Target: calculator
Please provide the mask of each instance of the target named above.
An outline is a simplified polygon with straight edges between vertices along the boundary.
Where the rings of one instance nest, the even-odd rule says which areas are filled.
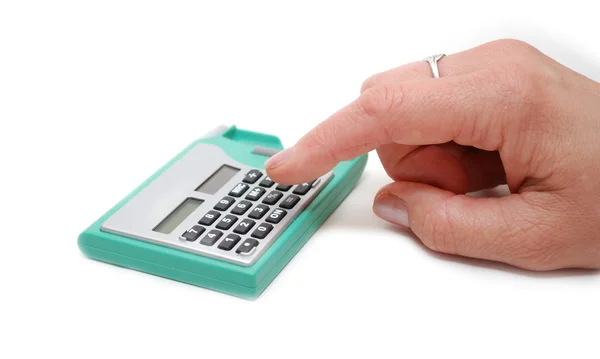
[[[269,178],[264,168],[265,160],[284,148],[276,136],[240,129],[235,126],[219,126],[190,144],[82,232],[78,238],[78,245],[82,253],[92,259],[151,274],[227,294],[249,299],[257,299],[320,226],[354,188],[364,170],[368,154],[340,163],[329,172],[308,182],[290,185],[277,183]]]

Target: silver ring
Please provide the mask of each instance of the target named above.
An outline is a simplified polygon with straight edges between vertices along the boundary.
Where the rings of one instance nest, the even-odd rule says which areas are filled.
[[[439,70],[437,64],[438,61],[442,59],[445,55],[446,54],[435,54],[424,59],[422,60],[429,63],[432,73],[434,78],[439,78]]]

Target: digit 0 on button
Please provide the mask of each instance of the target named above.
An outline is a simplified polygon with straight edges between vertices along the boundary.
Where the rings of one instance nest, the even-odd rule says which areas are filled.
[[[272,225],[267,223],[263,223],[255,229],[251,236],[255,238],[262,239],[264,239],[270,232],[273,228],[273,226]]]

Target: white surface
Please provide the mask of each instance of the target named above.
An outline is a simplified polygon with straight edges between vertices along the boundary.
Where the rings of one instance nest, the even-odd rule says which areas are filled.
[[[514,37],[529,41],[564,63],[599,81],[600,54],[597,15],[588,1],[545,2],[499,1],[363,1],[359,6],[345,2],[283,2],[71,1],[5,1],[0,4],[0,129],[3,242],[1,257],[2,288],[0,357],[223,358],[357,357],[558,358],[599,358],[600,275],[572,271],[538,275],[506,267],[433,254],[417,242],[388,227],[371,213],[373,193],[388,181],[374,154],[359,186],[257,301],[251,302],[85,259],[75,246],[78,233],[207,128],[223,123],[279,135],[287,145],[356,96],[363,80],[371,74],[438,52],[450,53],[501,37]]]

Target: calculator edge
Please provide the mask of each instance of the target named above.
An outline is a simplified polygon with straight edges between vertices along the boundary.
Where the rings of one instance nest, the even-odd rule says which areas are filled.
[[[304,244],[351,191],[358,181],[365,167],[368,155],[364,155],[336,166],[334,180],[317,195],[308,209],[316,212],[307,214],[302,228],[287,228],[278,240],[287,242],[289,248],[283,253],[277,253],[276,249],[270,247],[253,267],[244,267],[158,245],[100,231],[100,226],[105,220],[150,183],[198,143],[228,144],[238,143],[238,147],[229,147],[226,151],[233,158],[240,159],[240,155],[235,152],[242,148],[246,149],[252,146],[264,146],[279,150],[283,149],[280,141],[277,137],[238,129],[233,126],[217,135],[199,139],[189,145],[87,228],[78,236],[78,245],[82,253],[91,258],[151,274],[249,299],[257,298],[300,249]],[[265,158],[261,160],[254,155],[240,160],[252,166],[262,167]],[[223,273],[230,273],[236,280],[228,280]],[[329,198],[329,205],[322,205],[323,198]],[[220,279],[211,276],[212,272],[220,273]],[[278,254],[280,258],[273,259]]]

